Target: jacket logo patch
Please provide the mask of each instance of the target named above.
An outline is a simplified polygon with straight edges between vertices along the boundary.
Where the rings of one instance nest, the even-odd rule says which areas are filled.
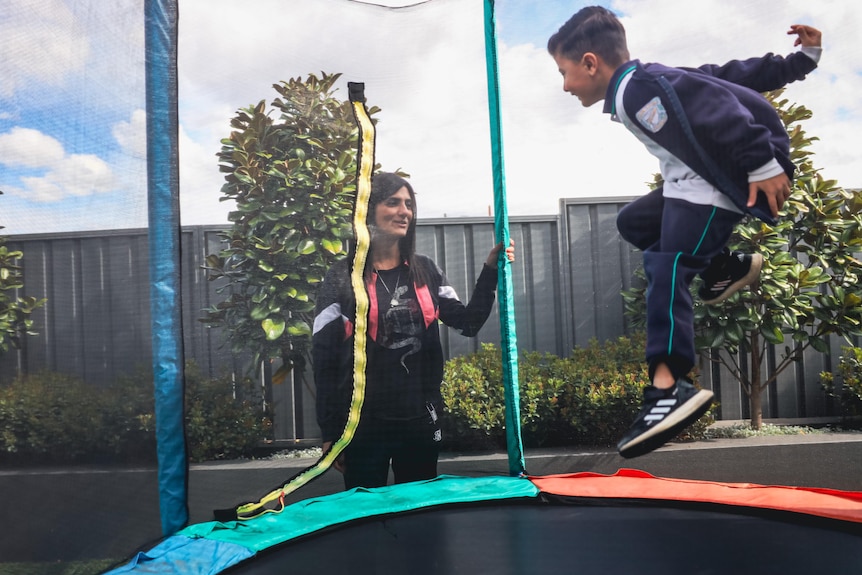
[[[667,113],[658,96],[651,100],[642,108],[637,112],[636,117],[642,126],[653,133],[657,132],[666,124],[668,117]]]

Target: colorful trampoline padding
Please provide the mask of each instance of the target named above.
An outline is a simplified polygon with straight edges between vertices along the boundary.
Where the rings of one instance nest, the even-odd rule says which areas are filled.
[[[441,505],[519,498],[535,497],[539,492],[534,484],[523,479],[503,477],[466,478],[442,476],[432,480],[370,489],[358,488],[327,496],[301,501],[286,507],[282,513],[265,515],[251,520],[224,523],[210,522],[191,526],[179,532],[181,536],[202,537],[241,544],[257,551],[265,549],[277,544],[333,526],[364,518],[393,514]]]
[[[598,499],[623,505],[634,500],[650,501],[657,505],[667,502],[704,503],[720,506],[789,512],[841,521],[849,525],[862,525],[862,493],[823,489],[759,485],[744,483],[726,483],[660,478],[638,470],[622,469],[612,475],[585,473],[524,478],[495,476],[474,478],[443,476],[427,481],[369,489],[361,488],[293,503],[277,514],[269,514],[241,521],[203,523],[187,527],[147,552],[140,553],[126,565],[109,572],[115,574],[126,573],[171,574],[219,573],[278,545],[360,520],[461,504],[522,501],[539,505],[546,503],[543,494],[588,501]]]
[[[239,521],[201,523],[187,527],[148,551],[140,553],[129,563],[108,573],[114,574],[126,573],[173,574],[218,573],[276,545],[335,526],[370,517],[407,512],[436,506],[504,500],[536,498],[540,491],[528,479],[496,476],[476,478],[441,476],[431,480],[370,489],[360,488],[295,503],[285,507],[280,513],[263,515]]]
[[[604,475],[593,473],[580,473],[530,478],[532,482],[544,493],[568,497],[628,500],[647,500],[718,504],[779,511],[785,511],[862,524],[862,493],[816,488],[759,485],[748,483],[725,483],[654,477],[646,472],[630,469],[620,469],[615,475]]]

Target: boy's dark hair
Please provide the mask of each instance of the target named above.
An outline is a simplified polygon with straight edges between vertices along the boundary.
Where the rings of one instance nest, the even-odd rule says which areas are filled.
[[[599,56],[609,65],[621,65],[629,59],[625,30],[618,18],[610,11],[600,6],[589,6],[578,11],[549,38],[547,51],[553,56],[559,55],[575,62],[579,62],[585,53],[591,52]]]

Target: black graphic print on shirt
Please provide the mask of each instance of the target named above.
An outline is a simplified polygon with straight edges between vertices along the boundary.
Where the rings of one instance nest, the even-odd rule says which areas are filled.
[[[421,351],[420,335],[424,329],[423,316],[412,286],[409,281],[407,271],[402,265],[395,269],[378,271],[377,291],[380,314],[380,329],[376,342],[387,349],[404,349],[405,353],[401,357],[401,364],[407,371],[406,358]]]

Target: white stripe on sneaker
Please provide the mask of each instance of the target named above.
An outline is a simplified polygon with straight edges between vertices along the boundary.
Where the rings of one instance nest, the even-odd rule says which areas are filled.
[[[669,399],[662,399],[657,402],[644,417],[644,421],[649,422],[661,421],[667,414],[671,412],[672,408],[677,402],[677,398],[673,398]]]

